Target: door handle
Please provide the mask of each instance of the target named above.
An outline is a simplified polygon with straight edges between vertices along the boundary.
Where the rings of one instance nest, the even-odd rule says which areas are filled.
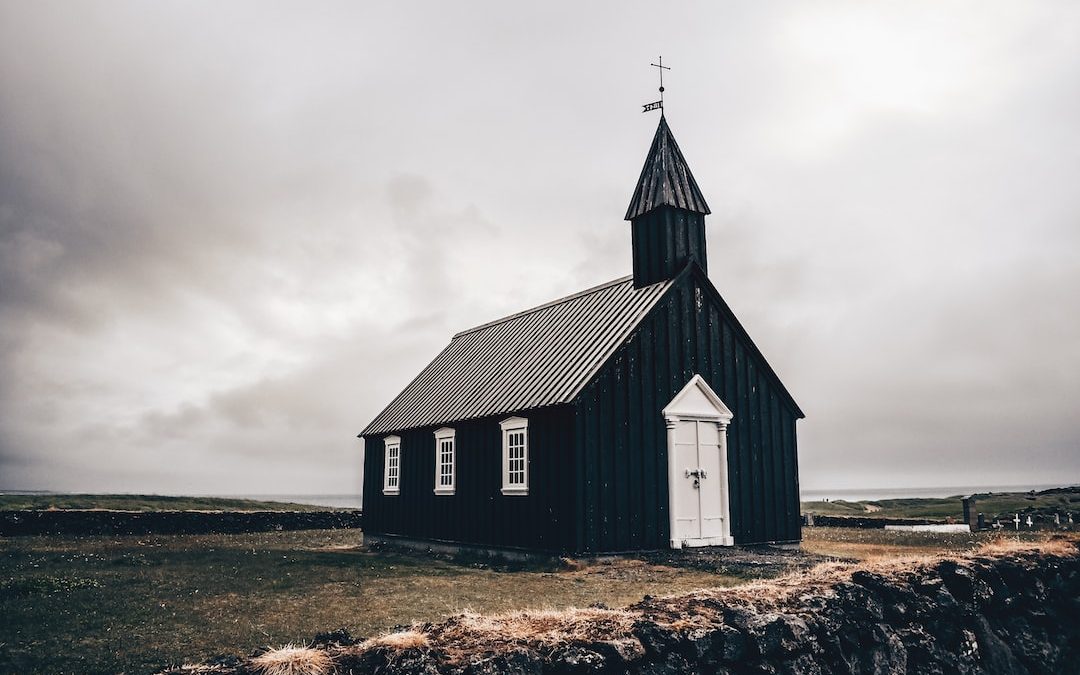
[[[696,479],[703,479],[707,478],[706,471],[700,468],[693,469],[685,469],[685,477],[689,478],[693,477]]]

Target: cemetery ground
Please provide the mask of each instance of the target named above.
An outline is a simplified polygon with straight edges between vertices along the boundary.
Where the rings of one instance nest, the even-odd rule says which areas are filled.
[[[646,594],[657,596],[682,593],[701,588],[734,585],[829,558],[859,559],[966,550],[1001,537],[1041,540],[1055,535],[1048,533],[950,535],[839,528],[805,528],[803,554],[783,554],[784,565],[760,564],[772,555],[766,552],[741,552],[735,560],[719,554],[711,565],[707,554],[682,565],[676,557],[657,555],[496,568],[474,561],[365,549],[358,530],[319,530],[220,535],[121,536],[37,536],[0,538],[0,672],[40,673],[153,672],[166,665],[203,660],[219,654],[243,654],[260,647],[310,641],[317,632],[344,627],[355,636],[372,636],[415,622],[437,620],[467,609],[484,614],[522,608],[585,607],[597,603],[616,608],[639,600]]]
[[[801,513],[832,516],[869,516],[879,518],[921,518],[944,521],[949,518],[961,523],[963,516],[961,495],[941,498],[900,498],[877,500],[853,501],[838,500],[801,502]],[[1018,514],[1048,521],[1053,519],[1054,514],[1065,516],[1071,512],[1080,525],[1080,485],[1027,492],[1002,492],[978,494],[974,495],[974,511],[984,514],[988,524],[999,518],[1005,526]]]

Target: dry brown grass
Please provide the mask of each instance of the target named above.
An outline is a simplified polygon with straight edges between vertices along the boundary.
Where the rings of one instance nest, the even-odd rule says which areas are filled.
[[[487,643],[494,641],[506,641],[523,642],[535,645],[553,645],[573,641],[588,641],[611,635],[628,633],[632,626],[635,616],[631,611],[594,608],[564,610],[523,610],[488,616],[476,614],[464,614],[439,633],[440,638],[457,642],[469,639]]]
[[[393,634],[368,641],[358,647],[361,651],[379,646],[387,646],[401,649],[416,646],[438,645],[442,657],[450,663],[456,663],[469,654],[497,653],[525,646],[542,651],[567,644],[604,640],[611,641],[629,637],[637,614],[631,610],[616,610],[596,608],[561,610],[521,610],[489,615],[466,612],[433,626],[424,626],[426,632],[410,631],[411,638],[398,642]]]
[[[327,675],[333,671],[333,661],[327,651],[306,647],[300,647],[288,645],[282,648],[269,651],[250,660],[250,664],[253,670],[262,675]]]
[[[360,645],[360,651],[381,647],[398,650],[427,648],[431,643],[427,635],[414,629],[388,634],[367,640]]]
[[[1050,555],[1075,555],[1080,544],[1079,538],[1058,535],[1043,541],[1021,541],[1011,537],[1003,536],[997,539],[980,544],[975,550],[975,554],[995,556],[1000,555],[1006,555],[1019,552],[1037,551]]]

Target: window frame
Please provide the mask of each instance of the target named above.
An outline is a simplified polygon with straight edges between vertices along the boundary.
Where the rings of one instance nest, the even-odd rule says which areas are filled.
[[[511,417],[500,423],[502,434],[502,494],[508,496],[521,496],[528,495],[529,489],[529,445],[528,420],[520,417]],[[510,434],[521,432],[523,436],[523,465],[522,469],[523,483],[511,483],[510,459]]]
[[[384,469],[383,494],[390,496],[400,494],[402,468],[401,441],[400,436],[388,436],[383,439],[384,449]],[[397,472],[394,478],[397,480],[395,485],[390,485],[391,449],[396,450],[396,466]]]
[[[454,495],[456,491],[456,431],[451,428],[440,428],[434,432],[435,443],[434,448],[434,495]],[[442,469],[444,465],[442,455],[442,446],[448,440],[450,444],[450,485],[441,485]]]

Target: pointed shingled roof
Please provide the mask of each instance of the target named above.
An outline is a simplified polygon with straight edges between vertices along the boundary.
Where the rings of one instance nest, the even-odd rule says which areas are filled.
[[[637,185],[624,220],[631,220],[658,207],[666,205],[706,215],[711,212],[673,136],[665,118],[661,116],[660,121]]]

